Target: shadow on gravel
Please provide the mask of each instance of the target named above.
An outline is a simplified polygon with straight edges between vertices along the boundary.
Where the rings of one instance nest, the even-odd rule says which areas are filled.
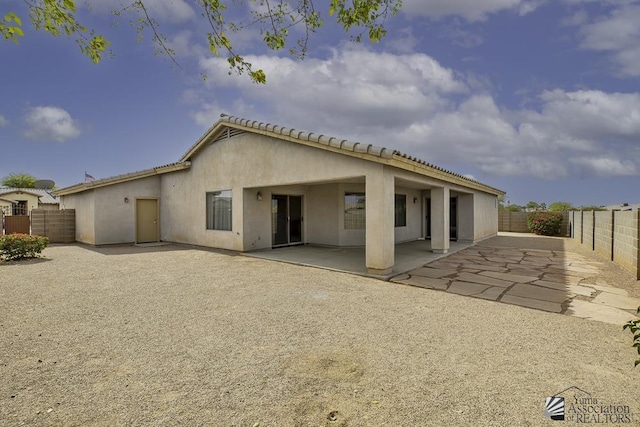
[[[168,252],[181,251],[190,249],[189,247],[181,245],[168,243],[160,245],[135,245],[133,244],[119,245],[95,246],[79,243],[68,245],[69,246],[74,246],[104,255],[110,256],[117,255],[142,254],[147,253]]]
[[[74,246],[104,255],[108,256],[121,255],[139,254],[182,251],[189,250],[194,250],[205,251],[230,256],[238,256],[237,252],[221,249],[176,243],[162,242],[158,244],[128,244],[116,245],[96,246],[80,243],[71,244],[65,246]]]
[[[40,264],[46,262],[47,262],[52,260],[47,258],[41,257],[37,258],[29,258],[25,259],[8,261],[4,261],[0,260],[0,266],[20,266]]]

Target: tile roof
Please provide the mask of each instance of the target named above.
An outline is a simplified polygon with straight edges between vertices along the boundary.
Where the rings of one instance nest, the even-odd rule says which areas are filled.
[[[411,170],[422,170],[424,175],[436,177],[497,194],[504,194],[503,191],[479,182],[476,180],[429,163],[425,161],[389,148],[376,146],[320,134],[307,132],[272,124],[221,114],[220,118],[212,127],[208,129],[200,139],[188,149],[178,162],[142,171],[125,174],[63,188],[55,191],[56,195],[63,195],[76,193],[120,182],[128,181],[144,177],[188,168],[192,157],[206,143],[211,143],[221,136],[224,129],[235,129],[252,131],[274,137],[310,145],[318,144],[318,148],[323,148],[334,151],[338,150],[355,155],[373,156],[369,160],[390,164]]]
[[[190,167],[190,162],[175,162],[172,163],[144,170],[114,176],[83,183],[75,184],[75,185],[55,190],[57,196],[76,193],[116,183],[130,181],[136,179],[188,168]]]
[[[498,193],[504,194],[503,191],[487,185],[466,176],[435,165],[396,150],[385,147],[378,147],[371,144],[365,144],[320,134],[307,132],[272,124],[221,114],[220,120],[209,129],[185,154],[181,160],[189,160],[192,156],[209,137],[213,136],[213,132],[223,123],[227,123],[245,128],[250,128],[277,136],[281,135],[287,138],[293,138],[302,141],[314,142],[318,144],[356,153],[366,153],[384,159],[394,159],[406,162],[413,162],[430,169],[455,178],[485,187]]]
[[[60,202],[59,198],[50,193],[50,190],[30,188],[20,188],[4,187],[0,187],[0,195],[16,192],[22,192],[37,195],[41,204],[59,204]]]

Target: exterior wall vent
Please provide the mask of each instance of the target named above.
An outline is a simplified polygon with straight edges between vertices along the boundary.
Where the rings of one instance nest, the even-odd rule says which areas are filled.
[[[227,127],[219,136],[212,141],[212,143],[231,138],[237,136],[246,132],[247,131],[243,130],[232,128]]]

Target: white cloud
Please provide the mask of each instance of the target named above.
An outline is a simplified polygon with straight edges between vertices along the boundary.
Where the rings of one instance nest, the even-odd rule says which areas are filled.
[[[448,102],[442,95],[450,93],[460,93],[467,90],[466,86],[456,78],[452,71],[441,66],[432,58],[423,54],[406,54],[373,53],[358,46],[348,45],[343,49],[334,51],[332,56],[324,60],[310,58],[301,62],[283,57],[247,56],[247,60],[265,71],[267,78],[267,85],[254,85],[244,75],[238,78],[228,77],[228,65],[224,59],[216,58],[202,59],[200,63],[212,84],[235,86],[248,96],[260,99],[272,105],[278,114],[303,126],[335,118],[342,125],[356,128],[363,126],[368,128],[374,115],[379,126],[401,127],[438,110],[443,102]]]
[[[432,0],[430,1],[410,1],[404,2],[402,10],[409,15],[425,16],[437,19],[447,16],[459,16],[471,22],[487,20],[488,15],[506,10],[515,12],[524,15],[533,11],[545,1],[521,0]]]
[[[428,55],[379,53],[348,45],[324,60],[311,58],[301,63],[287,58],[261,56],[246,58],[266,71],[268,85],[255,85],[244,76],[228,77],[228,66],[223,59],[200,59],[201,68],[209,75],[213,94],[201,91],[200,109],[192,114],[196,122],[204,127],[212,126],[221,112],[351,139],[397,149],[436,164],[454,164],[473,167],[489,175],[533,176],[551,179],[576,174],[583,176],[640,174],[640,151],[635,147],[640,139],[640,93],[608,93],[594,90],[566,91],[559,89],[543,92],[534,98],[536,107],[524,110],[509,110],[499,106],[484,85],[479,85],[467,76],[444,67]],[[224,105],[215,94],[221,91],[236,91],[235,101]]]
[[[10,123],[8,119],[7,119],[2,115],[0,115],[0,127],[6,126]]]
[[[151,17],[159,21],[164,21],[172,23],[184,23],[196,17],[196,13],[190,5],[184,0],[145,0],[144,4]],[[115,10],[122,10],[127,7],[134,3],[130,1],[126,2],[122,1],[119,2],[111,0],[91,0],[89,7],[93,10],[99,13],[110,13]]]
[[[170,37],[166,45],[170,48],[174,50],[176,57],[199,57],[205,54],[208,49],[203,45],[197,42],[193,41],[193,33],[189,30],[182,30]]]
[[[599,176],[622,176],[629,175],[629,176],[638,174],[638,167],[632,162],[628,160],[622,160],[617,158],[597,157],[580,157],[570,159],[570,161],[582,167],[587,174]]]
[[[566,26],[580,26],[587,23],[589,18],[587,12],[583,9],[581,9],[562,19],[561,23]]]
[[[52,106],[38,106],[31,109],[26,115],[25,120],[28,127],[24,133],[27,138],[42,141],[53,141],[62,142],[79,136],[81,132],[71,116],[67,111],[61,108]]]
[[[385,39],[386,45],[393,49],[395,51],[399,53],[407,54],[415,52],[416,48],[418,45],[418,40],[413,34],[411,27],[407,27],[398,31],[398,37],[392,38],[389,37]]]
[[[634,77],[640,76],[640,49],[639,45],[640,35],[640,5],[634,4],[625,4],[621,6],[614,8],[610,14],[591,23],[585,24],[581,27],[580,34],[582,38],[581,47],[585,49],[610,52],[616,65],[615,74]]]

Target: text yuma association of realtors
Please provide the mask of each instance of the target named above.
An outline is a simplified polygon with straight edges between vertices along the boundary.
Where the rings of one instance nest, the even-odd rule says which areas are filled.
[[[567,402],[565,410],[565,415],[566,419],[572,421],[580,423],[609,423],[622,424],[634,422],[633,416],[628,405],[612,405],[599,403],[597,398],[591,397],[580,397],[573,395],[573,402]]]

